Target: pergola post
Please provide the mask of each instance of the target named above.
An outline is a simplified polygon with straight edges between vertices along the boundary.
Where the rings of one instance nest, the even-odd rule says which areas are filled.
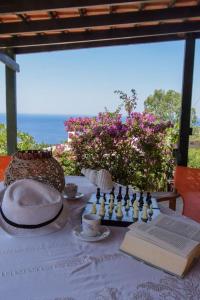
[[[189,135],[191,134],[190,124],[191,108],[192,97],[193,77],[194,64],[195,48],[195,38],[188,38],[185,42],[185,48],[184,65],[183,74],[182,95],[182,99],[181,112],[180,121],[179,142],[178,151],[177,164],[181,166],[187,166],[188,158],[189,139]]]
[[[7,132],[7,151],[8,155],[10,155],[17,151],[17,120],[16,99],[16,71],[15,71],[6,65],[5,64],[6,86],[6,112]],[[10,49],[8,52],[7,50],[7,55],[14,60],[15,60],[15,55]]]

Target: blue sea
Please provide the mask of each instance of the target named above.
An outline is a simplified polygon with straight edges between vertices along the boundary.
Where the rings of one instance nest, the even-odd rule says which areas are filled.
[[[22,114],[18,114],[17,122],[18,130],[29,134],[33,136],[35,140],[39,143],[43,142],[49,144],[57,144],[59,143],[67,140],[67,133],[64,126],[64,121],[70,118],[71,117],[77,117],[74,115],[56,115]],[[6,118],[5,114],[0,114],[0,123],[6,123]]]
[[[18,114],[17,122],[18,126],[18,131],[21,131],[29,134],[33,136],[36,141],[36,142],[41,143],[43,142],[47,144],[58,144],[67,140],[68,135],[66,131],[65,132],[64,122],[71,117],[77,117],[77,115],[56,115],[24,114]],[[6,118],[5,114],[0,113],[0,123],[6,123]],[[200,119],[198,119],[197,126],[200,126]]]

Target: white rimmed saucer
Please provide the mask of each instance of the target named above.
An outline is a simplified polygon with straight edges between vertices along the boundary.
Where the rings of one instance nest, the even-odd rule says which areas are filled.
[[[106,239],[110,234],[110,229],[106,226],[100,226],[100,231],[98,235],[94,237],[90,237],[85,234],[84,233],[82,229],[82,225],[79,225],[75,227],[73,231],[74,235],[79,239],[83,241],[90,242],[97,242]]]
[[[77,200],[83,197],[85,195],[83,193],[77,192],[76,196],[72,198],[73,197],[68,197],[66,193],[64,192],[63,191],[62,195],[64,199],[75,200]]]

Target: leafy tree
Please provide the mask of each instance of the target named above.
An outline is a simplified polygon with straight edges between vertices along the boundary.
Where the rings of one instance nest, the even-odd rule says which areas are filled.
[[[0,155],[5,154],[6,154],[7,150],[6,137],[6,130],[5,125],[0,123]]]
[[[197,120],[197,118],[196,109],[192,107],[191,110],[191,122],[192,126],[196,126]]]
[[[173,123],[174,124],[179,123],[180,116],[181,110],[181,94],[173,90],[169,90],[165,92],[166,91],[159,89],[161,90],[155,90],[153,95],[151,95],[146,99],[144,103],[145,111],[150,113],[154,113],[157,116],[164,121],[169,121]],[[191,122],[194,126],[197,120],[196,112],[195,108],[192,108],[191,113]]]
[[[114,93],[118,94],[120,99],[122,100],[122,104],[119,105],[116,112],[119,113],[122,107],[124,107],[126,112],[127,112],[128,117],[130,117],[132,112],[133,112],[137,105],[137,94],[135,89],[131,89],[131,94],[130,96],[122,91],[118,90],[114,91]]]

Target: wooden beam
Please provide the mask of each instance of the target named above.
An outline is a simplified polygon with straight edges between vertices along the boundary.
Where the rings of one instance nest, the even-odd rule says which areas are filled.
[[[27,15],[23,14],[17,14],[17,15],[23,22],[27,23],[29,21],[29,17]]]
[[[178,151],[178,159],[177,164],[183,166],[187,166],[188,158],[189,137],[190,133],[190,125],[191,107],[192,97],[193,75],[194,67],[195,45],[195,39],[193,38],[187,38],[185,44],[185,49],[184,64],[183,77],[182,98],[182,102],[180,122],[179,142]]]
[[[0,14],[19,13],[24,13],[33,11],[50,10],[68,9],[71,8],[85,8],[94,6],[111,5],[117,5],[135,3],[141,2],[141,0],[66,0],[30,0],[21,0],[19,3],[19,0],[1,0],[0,3]],[[158,0],[142,0],[142,2],[156,2],[160,0]]]
[[[168,6],[168,7],[172,7],[176,4],[176,0],[171,0]]]
[[[7,66],[5,67],[6,79],[6,112],[7,132],[7,151],[9,155],[13,154],[17,149],[17,118],[16,113],[17,115],[16,102],[16,72]],[[8,55],[12,58],[10,59],[15,60],[15,56],[11,50],[9,50]]]
[[[33,32],[39,32],[61,30],[79,28],[87,28],[103,26],[111,26],[123,24],[138,24],[144,22],[150,22],[168,20],[183,19],[192,17],[196,17],[200,16],[200,6],[196,7],[190,7],[172,8],[155,10],[145,11],[138,11],[134,12],[109,14],[105,15],[90,16],[86,16],[70,18],[51,19],[25,22],[5,23],[0,24],[0,34],[15,34]]]
[[[81,8],[80,10],[79,8],[79,13],[80,17],[84,17],[86,14],[86,9],[85,8]]]
[[[56,11],[49,11],[48,13],[52,20],[53,19],[57,19],[58,17],[58,15]]]
[[[140,3],[139,6],[138,10],[141,11],[144,9],[145,5],[145,3]]]
[[[187,35],[178,35],[172,34],[174,35],[155,36],[151,37],[146,37],[132,38],[126,39],[110,40],[104,41],[84,42],[78,43],[51,45],[37,46],[27,47],[15,48],[14,50],[16,54],[26,54],[33,53],[46,52],[53,51],[72,50],[85,49],[89,48],[102,47],[117,46],[130,45],[137,44],[154,43],[158,42],[177,41],[185,39]],[[200,33],[196,33],[191,35],[195,37],[196,38],[200,38]]]
[[[28,46],[45,45],[55,44],[59,44],[83,42],[118,39],[131,38],[150,36],[173,34],[179,33],[200,32],[200,22],[188,22],[186,23],[169,24],[165,24],[150,26],[145,26],[133,28],[125,28],[91,31],[77,33],[59,34],[49,35],[31,36],[21,37],[5,38],[0,40],[0,48],[6,48],[10,47],[12,48]]]
[[[21,71],[20,70],[19,64],[16,63],[16,61],[6,54],[4,53],[0,53],[0,61],[2,62],[8,67],[13,70],[17,72]]]

